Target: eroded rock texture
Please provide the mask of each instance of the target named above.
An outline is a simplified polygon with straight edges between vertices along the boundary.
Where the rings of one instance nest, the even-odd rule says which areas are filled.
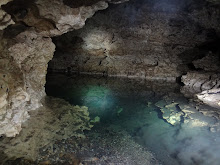
[[[184,92],[186,95],[191,93],[192,94],[199,93],[202,91],[211,89],[215,89],[220,88],[220,73],[207,72],[201,71],[202,72],[195,71],[193,72],[188,72],[187,75],[182,76],[182,82],[186,85],[181,89],[183,94]]]
[[[90,5],[86,6],[83,3],[76,7],[66,5],[62,0],[49,0],[45,1],[39,0],[34,1],[16,0],[9,2],[10,0],[0,1],[0,30],[6,29],[0,32],[0,86],[0,135],[5,135],[8,137],[13,137],[21,131],[21,125],[29,116],[28,111],[36,109],[41,106],[41,100],[45,95],[44,84],[45,86],[45,78],[47,71],[47,64],[52,58],[55,50],[55,46],[51,40],[50,36],[60,35],[74,29],[78,29],[84,26],[86,19],[92,16],[97,10],[101,10],[108,7],[108,3],[104,1],[98,1]],[[12,25],[11,26],[15,21],[16,25]],[[11,25],[7,28],[8,25]]]
[[[8,2],[12,0],[2,0],[0,3],[0,30],[2,30],[6,28],[8,26],[15,23],[14,22],[13,20],[12,20],[10,15],[5,12],[5,11],[1,9],[1,6],[8,3]]]
[[[203,61],[208,58],[212,61],[216,61],[216,50],[219,32],[219,10],[214,4],[214,6],[204,1],[197,3],[193,1],[161,1],[137,0],[111,7],[104,11],[97,13],[94,17],[89,20],[84,28],[52,39],[57,46],[57,50],[55,54],[54,59],[50,62],[49,67],[52,71],[67,71],[114,76],[137,77],[152,79],[160,79],[173,80],[190,70],[201,67],[207,69]],[[211,66],[213,71],[220,67],[216,64]]]
[[[1,117],[0,128],[1,126],[0,134],[5,134],[10,137],[14,136],[20,132],[21,128],[21,124],[27,119],[28,115],[27,111],[35,109],[41,106],[40,100],[45,96],[44,88],[46,71],[47,69],[47,64],[52,57],[55,49],[55,45],[52,42],[50,38],[44,38],[40,35],[35,32],[30,30],[31,31],[26,31],[19,34],[12,41],[8,38],[4,40],[5,44],[3,50],[0,54],[1,60],[0,70],[1,76],[1,87],[2,85],[1,94],[1,99],[4,99],[3,103],[4,103],[1,107]],[[12,32],[11,30],[6,32]]]
[[[198,98],[198,99],[207,104],[213,107],[220,109],[220,89],[210,89],[212,90],[207,90],[200,93],[196,95]]]

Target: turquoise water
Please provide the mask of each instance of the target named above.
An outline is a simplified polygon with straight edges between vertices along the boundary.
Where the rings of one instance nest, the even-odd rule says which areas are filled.
[[[219,155],[220,153],[220,135],[218,132],[218,120],[210,116],[204,116],[195,109],[196,104],[187,100],[179,91],[180,87],[177,83],[155,82],[151,82],[143,80],[138,80],[126,79],[80,76],[48,75],[47,80],[46,91],[47,95],[62,98],[64,99],[73,105],[87,106],[89,109],[91,119],[97,117],[101,120],[96,124],[92,130],[87,132],[87,135],[91,134],[95,131],[103,129],[110,126],[116,132],[121,130],[125,131],[131,136],[134,141],[150,151],[161,164],[170,165],[176,165],[180,164],[187,165],[193,164],[198,165],[204,165],[208,164],[213,165],[218,165],[220,161]],[[160,106],[157,105],[162,102],[167,102],[163,106],[175,104],[175,114],[182,113],[182,115],[175,124],[168,122],[164,115]],[[193,112],[191,113],[182,112],[181,108],[189,106]],[[102,138],[102,132],[98,135]]]

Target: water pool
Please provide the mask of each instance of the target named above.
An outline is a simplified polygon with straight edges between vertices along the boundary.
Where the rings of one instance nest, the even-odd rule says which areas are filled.
[[[219,121],[213,116],[205,116],[197,110],[199,105],[184,97],[180,92],[180,86],[176,83],[170,83],[158,81],[153,82],[142,80],[96,77],[90,76],[76,76],[78,75],[67,76],[60,74],[54,74],[47,77],[46,91],[47,95],[63,99],[72,105],[86,106],[94,126],[88,131],[84,131],[85,138],[73,137],[69,134],[64,140],[61,135],[49,145],[36,145],[38,150],[35,160],[30,163],[61,164],[76,164],[80,162],[83,164],[138,164],[191,165],[204,165],[209,164],[214,165],[218,165],[220,161],[220,145]],[[54,128],[53,132],[59,132],[64,129],[75,129],[69,126],[72,122],[69,116],[65,120],[65,124],[61,123],[62,128]],[[48,104],[58,104],[58,122],[65,110],[59,110],[67,103],[60,102],[55,99]],[[51,119],[44,123],[42,128],[46,130],[45,135],[50,128],[54,115]],[[29,142],[32,137],[22,136],[22,132],[17,138],[24,139]],[[0,143],[11,142],[6,139],[2,139]],[[20,140],[19,143],[25,143],[25,140]],[[42,118],[38,116],[39,120],[34,121],[37,123]],[[16,160],[18,163],[23,159]],[[28,127],[30,133],[32,128]],[[35,139],[30,145],[36,141],[36,136]],[[52,111],[57,108],[52,107]],[[65,105],[67,109],[70,107]]]

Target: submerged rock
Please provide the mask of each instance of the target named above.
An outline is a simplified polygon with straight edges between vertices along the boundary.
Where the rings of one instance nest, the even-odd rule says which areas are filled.
[[[0,3],[0,30],[2,30],[6,28],[10,25],[15,23],[12,19],[10,15],[3,10],[2,10],[1,6],[6,4],[11,1],[13,0],[1,0]]]
[[[73,106],[61,99],[51,98],[47,98],[44,106],[36,111],[29,112],[33,117],[27,121],[23,125],[23,131],[19,135],[12,139],[10,138],[4,138],[0,140],[0,147],[5,149],[3,151],[8,158],[14,158],[12,159],[20,158],[24,158],[30,160],[35,160],[39,154],[39,150],[42,146],[46,148],[58,140],[66,139],[70,137],[74,137],[83,138],[85,137],[83,131],[90,130],[92,126],[90,123],[90,119],[89,115],[88,108],[84,106],[81,107],[77,106]],[[0,160],[3,162],[7,160]]]
[[[162,111],[162,116],[166,121],[172,125],[181,124],[179,123],[183,120],[183,116],[186,114],[184,112],[179,110],[178,103],[172,103],[170,104],[162,100],[162,101],[157,102],[155,105],[160,108],[161,113]]]

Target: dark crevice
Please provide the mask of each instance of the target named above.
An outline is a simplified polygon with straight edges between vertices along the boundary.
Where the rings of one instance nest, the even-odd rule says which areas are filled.
[[[181,86],[184,86],[184,84],[181,80],[181,77],[183,76],[180,76],[176,78],[176,82]]]
[[[68,6],[72,8],[78,8],[82,6],[90,6],[102,0],[82,0],[78,1],[72,0],[63,0],[63,3]]]
[[[9,38],[7,39],[13,38],[19,34],[27,30],[29,27],[22,23],[17,24],[11,25],[9,26],[5,29],[3,34],[4,38]]]
[[[52,29],[56,29],[56,25],[54,21],[50,19],[45,18],[40,15],[39,10],[36,4],[35,3],[36,0],[32,0],[26,1],[28,0],[15,0],[10,2],[5,5],[1,6],[3,10],[10,14],[12,18],[15,23],[22,23],[30,27],[35,27],[36,29],[36,31],[46,31]],[[30,21],[31,20],[33,21]]]

